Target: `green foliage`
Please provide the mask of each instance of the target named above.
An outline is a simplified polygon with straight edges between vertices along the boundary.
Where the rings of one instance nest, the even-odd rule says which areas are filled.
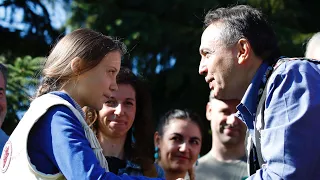
[[[314,22],[317,22],[318,12],[318,8],[316,8],[320,6],[320,1],[312,1],[292,0],[288,1],[284,0],[248,0],[248,4],[249,4],[262,10],[267,16],[270,22],[273,26],[278,37],[279,41],[279,45],[282,51],[283,55],[293,57],[298,56],[300,57],[304,55],[306,41],[311,37],[313,33],[317,32],[320,28],[320,24]]]
[[[6,89],[8,109],[6,119],[2,127],[8,134],[12,134],[11,133],[19,121],[19,118],[16,113],[25,111],[29,107],[30,99],[35,90],[36,85],[39,81],[36,74],[40,71],[40,65],[44,58],[33,58],[29,56],[21,57],[15,59],[12,64],[6,64],[8,61],[11,62],[3,56],[0,56],[0,62],[5,63],[8,69],[7,90]]]

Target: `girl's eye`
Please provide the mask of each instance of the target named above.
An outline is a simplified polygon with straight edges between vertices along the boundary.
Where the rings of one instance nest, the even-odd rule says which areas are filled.
[[[110,72],[113,76],[116,72],[115,70],[109,70],[109,74]]]

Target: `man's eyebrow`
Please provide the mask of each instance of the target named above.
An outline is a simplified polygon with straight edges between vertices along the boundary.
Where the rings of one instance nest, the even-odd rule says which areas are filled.
[[[200,47],[199,49],[199,53],[203,53],[203,51],[213,52],[213,49],[211,49],[207,47]]]

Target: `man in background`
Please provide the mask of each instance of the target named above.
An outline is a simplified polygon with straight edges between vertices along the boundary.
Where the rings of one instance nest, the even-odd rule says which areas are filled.
[[[5,65],[1,63],[0,64],[0,101],[0,157],[1,155],[2,149],[9,137],[7,135],[1,128],[2,125],[6,116],[7,110],[6,90],[7,78],[7,69]]]
[[[223,101],[216,99],[213,95],[213,91],[211,91],[208,102],[206,108],[206,118],[210,121],[212,134],[212,147],[210,151],[205,155],[198,160],[198,166],[196,166],[196,179],[207,180],[239,180],[244,179],[248,176],[247,169],[245,151],[245,146],[244,144],[246,132],[246,125],[240,120],[233,115],[237,112],[236,107],[240,102],[239,100],[227,100]]]

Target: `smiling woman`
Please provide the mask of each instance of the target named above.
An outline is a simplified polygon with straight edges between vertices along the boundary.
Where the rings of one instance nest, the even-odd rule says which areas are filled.
[[[196,162],[200,152],[202,143],[202,135],[203,129],[202,123],[200,117],[196,114],[187,110],[182,110],[176,109],[168,112],[163,116],[159,122],[158,126],[157,131],[154,136],[155,148],[156,152],[155,157],[157,160],[159,165],[163,168],[165,172],[165,176],[167,180],[173,180],[179,178],[185,178],[188,172],[190,180],[195,180],[195,178],[193,170],[193,166]]]
[[[125,173],[131,175],[142,175],[150,177],[163,177],[164,175],[163,170],[158,166],[154,164],[153,152],[153,143],[152,134],[153,136],[151,113],[151,99],[147,88],[141,78],[133,74],[130,69],[122,67],[117,77],[118,90],[113,92],[105,101],[103,107],[100,111],[97,111],[87,107],[85,109],[87,122],[91,127],[95,133],[103,150],[103,154],[109,163],[109,167],[110,171],[116,174],[121,175]]]

